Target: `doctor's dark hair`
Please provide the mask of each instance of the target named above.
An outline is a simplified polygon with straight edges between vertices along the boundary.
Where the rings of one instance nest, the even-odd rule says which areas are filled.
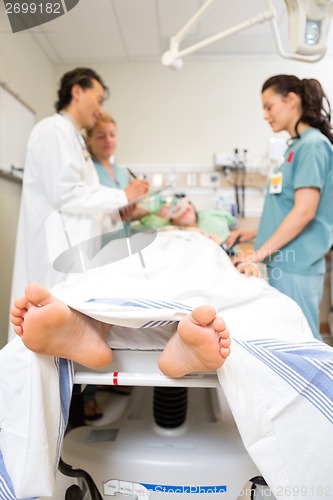
[[[302,109],[301,115],[295,127],[297,135],[299,138],[298,127],[300,122],[306,123],[310,126],[319,129],[333,144],[333,137],[331,121],[331,107],[328,99],[319,81],[315,79],[299,79],[297,76],[280,74],[270,78],[262,85],[262,93],[269,88],[285,97],[291,92],[293,92],[300,97]]]
[[[58,100],[55,104],[56,111],[59,112],[69,105],[72,99],[72,89],[74,85],[79,85],[83,89],[93,88],[93,80],[97,80],[102,86],[106,93],[108,94],[108,89],[104,83],[101,77],[93,70],[89,68],[77,68],[64,74],[60,81],[60,86],[58,92]]]

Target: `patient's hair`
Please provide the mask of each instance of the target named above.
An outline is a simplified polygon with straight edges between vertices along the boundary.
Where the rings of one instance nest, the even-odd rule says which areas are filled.
[[[73,86],[78,84],[83,89],[93,88],[93,80],[97,80],[101,84],[105,91],[108,96],[108,89],[104,83],[101,77],[93,70],[89,68],[77,68],[64,74],[60,81],[60,86],[58,92],[58,100],[55,104],[56,111],[58,112],[65,108],[68,104],[69,105],[72,99],[72,90]]]
[[[319,129],[333,144],[333,137],[331,121],[331,107],[328,99],[319,81],[315,79],[300,79],[293,75],[288,75],[282,74],[271,77],[263,84],[262,93],[270,87],[273,91],[286,97],[291,91],[300,97],[302,106],[302,113],[295,127],[298,138],[299,137],[298,128],[299,123],[303,122],[313,127]]]

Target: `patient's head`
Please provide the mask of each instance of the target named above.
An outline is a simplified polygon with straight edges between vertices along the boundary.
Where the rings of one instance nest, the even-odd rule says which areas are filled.
[[[171,219],[170,222],[176,226],[185,227],[197,226],[198,222],[198,215],[196,210],[192,203],[188,200],[184,199],[184,205],[180,214],[177,216]]]

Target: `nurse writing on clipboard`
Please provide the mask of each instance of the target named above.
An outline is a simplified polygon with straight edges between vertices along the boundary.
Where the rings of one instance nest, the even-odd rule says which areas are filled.
[[[321,340],[319,329],[319,307],[322,297],[325,268],[325,256],[332,246],[333,224],[333,166],[331,112],[329,103],[320,83],[314,79],[301,79],[292,75],[276,75],[267,80],[262,87],[262,101],[265,117],[274,132],[287,131],[290,137],[283,164],[273,175],[269,182],[265,203],[257,234],[240,229],[233,232],[227,241],[227,245],[231,246],[238,237],[244,242],[256,237],[255,250],[250,256],[236,258],[235,264],[247,260],[254,262],[264,262],[267,266],[270,284],[296,301],[303,310],[314,336]]]

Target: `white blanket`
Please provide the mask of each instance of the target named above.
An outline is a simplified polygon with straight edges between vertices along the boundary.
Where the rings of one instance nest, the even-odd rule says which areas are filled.
[[[71,306],[93,317],[118,326],[111,328],[110,346],[138,348],[135,336],[128,337],[129,329],[145,328],[148,340],[144,348],[162,348],[166,339],[165,330],[174,331],[177,322],[195,306],[207,303],[214,305],[227,324],[233,338],[232,353],[218,375],[246,448],[277,498],[333,498],[333,477],[331,469],[333,453],[332,401],[333,349],[320,342],[314,340],[305,319],[298,306],[290,299],[269,286],[263,279],[247,278],[236,271],[225,254],[216,244],[200,234],[187,232],[158,233],[157,239],[143,250],[141,257],[137,254],[112,264],[88,271],[83,275],[73,275],[62,285],[57,286],[52,292]],[[0,402],[2,427],[0,445],[6,467],[18,497],[50,495],[52,488],[52,480],[40,487],[32,475],[22,477],[13,464],[11,451],[3,443],[15,442],[15,432],[7,433],[8,426],[26,429],[27,436],[36,430],[26,425],[28,413],[38,420],[38,434],[47,427],[50,432],[46,437],[55,441],[62,438],[55,423],[41,418],[41,410],[48,412],[50,395],[39,389],[36,405],[34,389],[33,397],[24,399],[28,410],[19,415],[9,393],[6,397],[6,412],[2,411],[4,398]],[[57,461],[57,448],[52,444],[53,453],[33,463],[35,441],[30,438],[29,462],[31,471],[40,469],[42,465],[50,469]],[[59,382],[53,359],[29,353],[24,361],[31,366],[49,365],[48,381]],[[8,364],[15,354],[15,348],[10,352],[5,348],[0,355]],[[27,451],[16,445],[15,456],[20,455],[23,464]],[[0,358],[0,382],[6,378]],[[15,385],[23,384],[20,374],[15,374]],[[32,394],[30,386],[25,382],[26,395]],[[47,377],[44,370],[39,377]]]

